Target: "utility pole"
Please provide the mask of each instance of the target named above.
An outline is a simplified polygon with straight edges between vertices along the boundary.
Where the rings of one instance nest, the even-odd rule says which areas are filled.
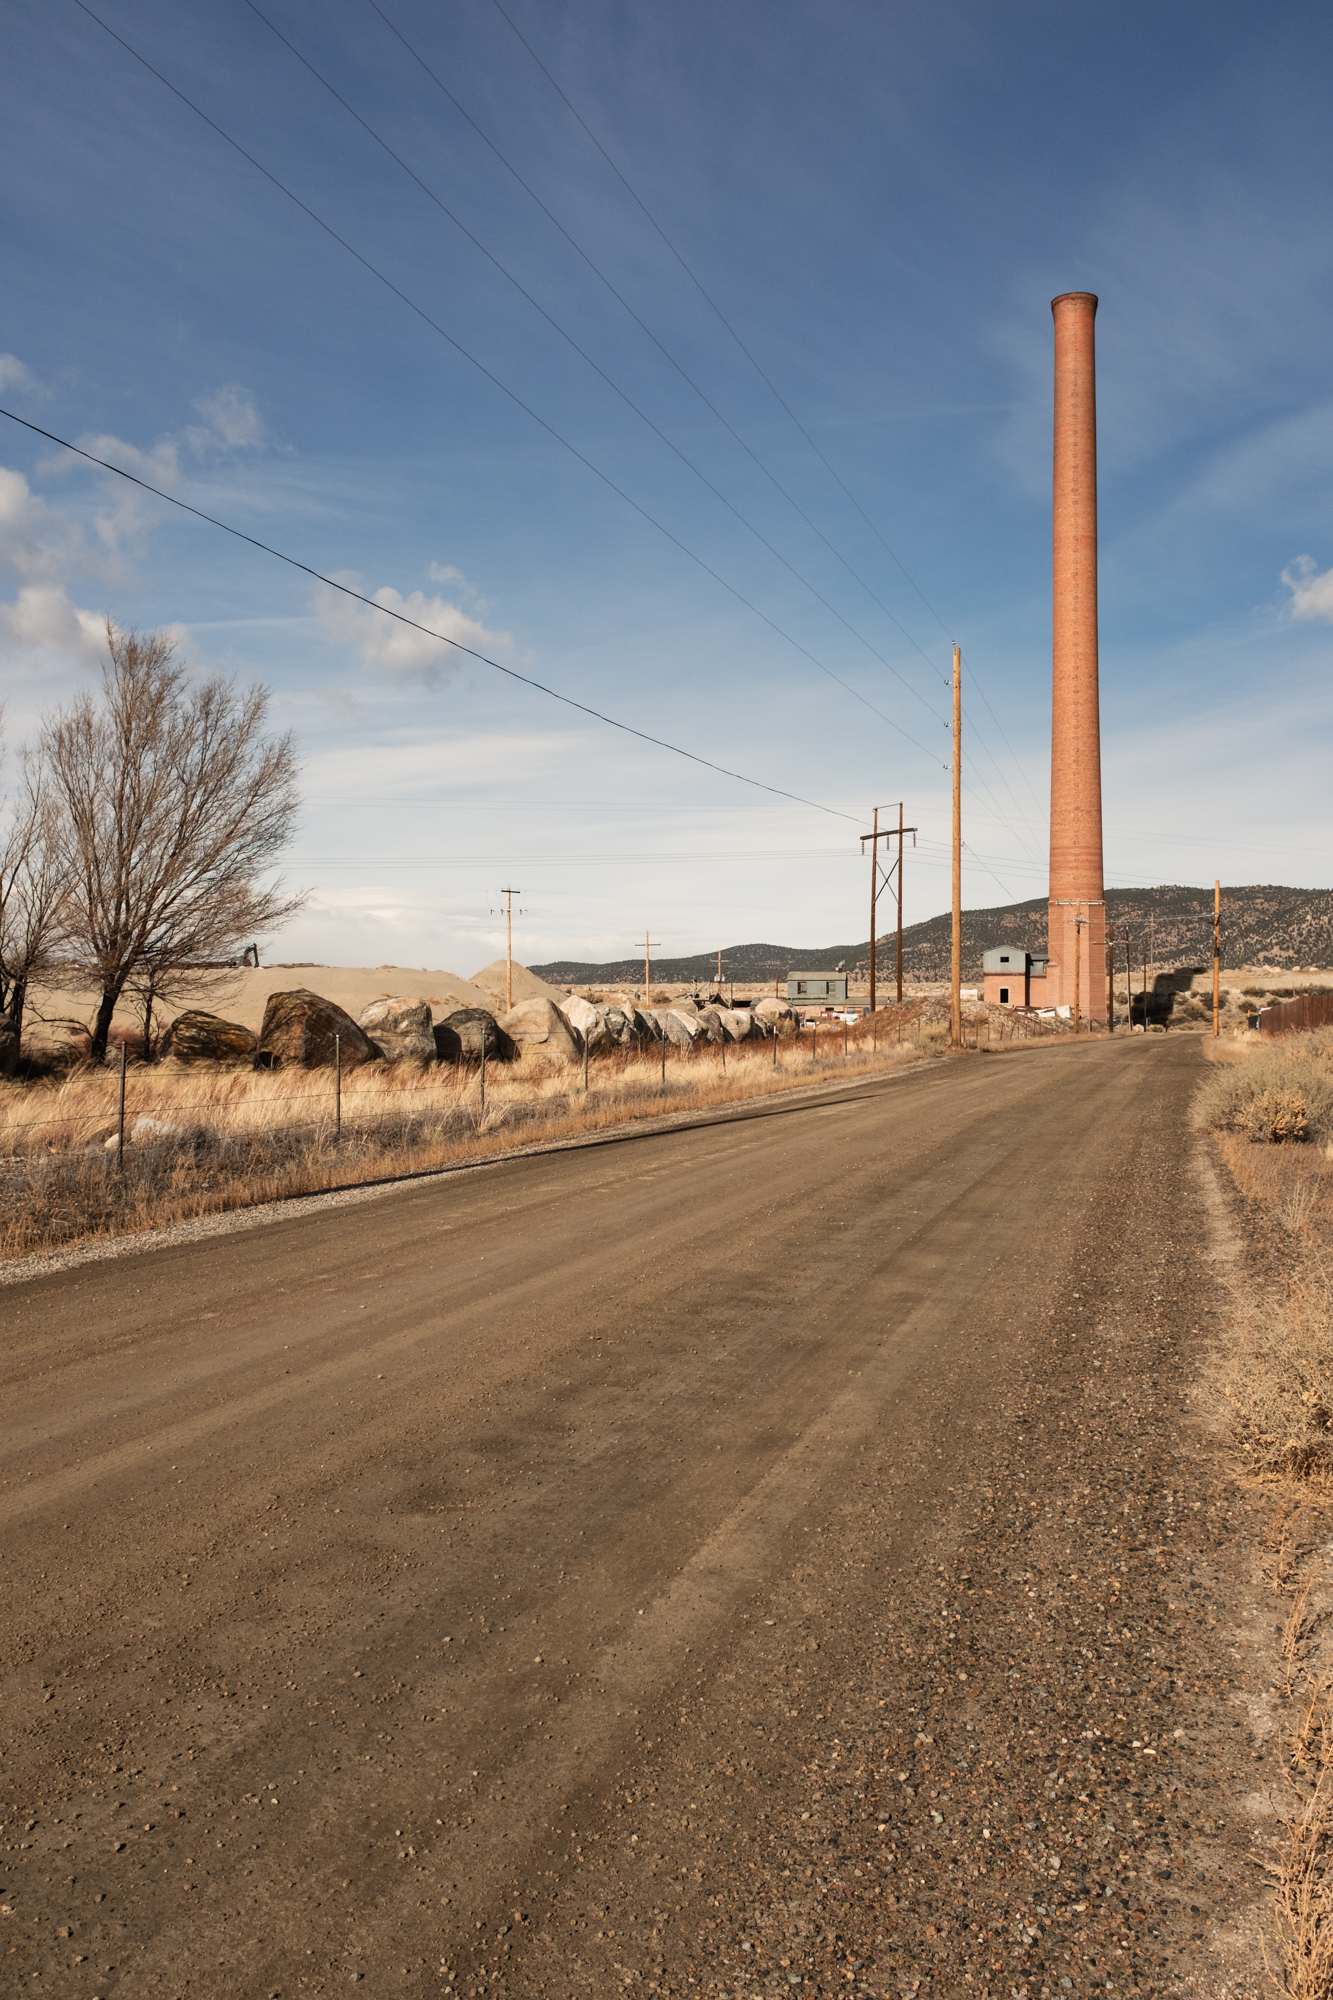
[[[1115,969],[1114,965],[1115,947],[1119,941],[1113,934],[1108,934],[1106,938],[1107,1015],[1108,1033],[1113,1033],[1115,1028],[1114,983]]]
[[[897,807],[898,822],[896,831],[891,827],[881,829],[879,823],[880,807],[873,808],[872,833],[860,836],[863,847],[869,842],[871,865],[869,972],[869,1008],[874,1013],[877,1003],[877,902],[880,889],[889,888],[896,898],[897,947],[896,996],[900,1005],[903,997],[903,892],[904,835],[911,833],[914,843],[918,828],[904,826],[904,804],[899,800]],[[893,857],[888,869],[882,869],[879,860],[879,844],[882,840]]]
[[[1212,996],[1212,1034],[1214,1038],[1220,1037],[1220,968],[1221,946],[1220,917],[1220,880],[1215,879],[1213,925]]]
[[[903,1000],[903,898],[904,840],[903,805],[900,800],[898,810],[897,879],[896,970],[896,1002],[901,1007]],[[912,832],[914,844],[917,830],[914,826]]]
[[[653,941],[646,930],[643,942],[644,962],[644,970],[643,987],[646,1000],[651,980],[651,951],[657,947],[657,941]]]
[[[962,743],[961,698],[961,651],[956,643],[953,648],[952,699],[952,880],[950,1041],[954,1048],[961,1046],[961,765]]]
[[[1087,920],[1082,914],[1076,914],[1074,919],[1075,937],[1074,989],[1073,1000],[1073,1025],[1075,1034],[1082,1032],[1081,1011],[1081,932]]]
[[[870,921],[868,963],[869,989],[869,1011],[873,1016],[877,1002],[877,901],[879,877],[879,809],[877,805],[873,810],[870,850],[871,881],[870,894]],[[865,839],[863,835],[862,844],[864,849]]]
[[[505,900],[506,934],[506,981],[505,985],[506,1011],[513,1008],[513,953],[512,940],[513,896],[521,894],[521,890],[505,887],[500,892]]]

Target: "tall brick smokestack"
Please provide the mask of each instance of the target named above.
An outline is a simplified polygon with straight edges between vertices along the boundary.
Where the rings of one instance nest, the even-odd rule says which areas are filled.
[[[1094,322],[1098,300],[1092,293],[1074,292],[1054,298],[1053,590],[1052,756],[1048,938],[1051,983],[1060,1004],[1079,1007],[1084,1020],[1106,1020],[1106,931],[1103,878],[1098,660],[1096,428]]]

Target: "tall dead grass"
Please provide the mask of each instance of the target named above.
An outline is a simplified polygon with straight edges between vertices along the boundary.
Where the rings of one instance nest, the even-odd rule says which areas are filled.
[[[1250,1043],[1243,1056],[1215,1066],[1197,1096],[1196,1113],[1203,1126],[1214,1131],[1235,1133],[1251,1141],[1273,1143],[1333,1142],[1333,1030],[1319,1031]]]
[[[1281,1685],[1297,1716],[1283,1748],[1289,1805],[1272,1863],[1282,1958],[1272,1969],[1276,1988],[1290,2000],[1333,2000],[1333,1677],[1329,1655],[1333,1585],[1327,1554],[1333,1484],[1333,1033],[1323,1030],[1268,1042],[1213,1046],[1218,1061],[1195,1102],[1198,1122],[1210,1132],[1249,1217],[1250,1282],[1241,1327],[1222,1376],[1236,1440],[1248,1468],[1281,1502],[1284,1518],[1314,1523],[1296,1560],[1286,1542],[1277,1566],[1279,1585],[1292,1599],[1282,1635]]]
[[[1323,1030],[1270,1042],[1217,1065],[1197,1094],[1196,1118],[1210,1132],[1251,1220],[1251,1245],[1256,1271],[1245,1337],[1232,1356],[1225,1385],[1238,1438],[1252,1469],[1266,1476],[1333,1477],[1333,1033]]]
[[[484,1106],[479,1069],[372,1064],[343,1074],[338,1107],[332,1071],[213,1070],[132,1066],[127,1073],[124,1159],[116,1150],[118,1076],[87,1069],[50,1083],[0,1085],[0,1256],[9,1258],[299,1194],[491,1159],[525,1148],[590,1135],[666,1113],[697,1111],[801,1088],[817,1081],[886,1072],[920,1054],[910,1042],[873,1044],[868,1029],[849,1033],[824,1032],[813,1052],[810,1039],[667,1051],[615,1052],[590,1059],[586,1092],[580,1066],[546,1066],[530,1057],[515,1065],[488,1064]]]

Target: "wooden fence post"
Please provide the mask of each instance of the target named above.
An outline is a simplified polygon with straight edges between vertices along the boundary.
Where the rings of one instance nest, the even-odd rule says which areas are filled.
[[[335,1140],[340,1140],[342,1123],[341,1106],[341,1078],[340,1035],[335,1032],[334,1043],[335,1061],[334,1065],[335,1131]]]

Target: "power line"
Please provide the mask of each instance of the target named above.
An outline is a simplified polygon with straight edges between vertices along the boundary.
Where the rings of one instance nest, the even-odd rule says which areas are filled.
[[[764,384],[935,619],[947,639],[952,637],[937,610],[871,517],[859,502],[736,328],[613,157],[499,0],[493,0],[494,6],[669,251]],[[923,649],[916,648],[936,671]]]
[[[443,635],[227,522],[196,507],[134,473],[79,446],[1,405],[0,414],[32,433],[117,476],[194,517],[298,571],[343,596],[490,667],[497,672],[572,709],[660,749],[671,752],[720,775],[858,825],[859,817],[816,802],[741,773],[622,721],[541,682],[457,640]]]
[[[510,268],[396,150],[253,0],[244,2],[305,69],[513,287],[591,369],[762,546],[914,697],[938,721],[944,721],[912,684],[755,524],[543,304]]]
[[[934,672],[938,671],[907,627],[809,513],[632,304],[588,250],[554,212],[541,195],[376,0],[367,0],[368,5],[432,82],[666,360],[675,372],[804,522]]]
[[[455,336],[325,218],[95,12],[86,0],[74,0],[74,4],[169,92],[445,342],[604,485],[697,566],[825,676],[843,688],[934,763],[938,757],[849,682],[837,674],[670,529]]]
[[[492,0],[498,12],[614,175],[816,457],[891,559],[939,627],[946,640],[953,637],[939,611],[870,514],[856,496],[703,281],[525,35],[500,0]],[[945,686],[949,682],[915,638],[873,591],[869,592]],[[992,718],[999,724],[979,683],[978,692]],[[369,1],[381,13],[376,0]]]

